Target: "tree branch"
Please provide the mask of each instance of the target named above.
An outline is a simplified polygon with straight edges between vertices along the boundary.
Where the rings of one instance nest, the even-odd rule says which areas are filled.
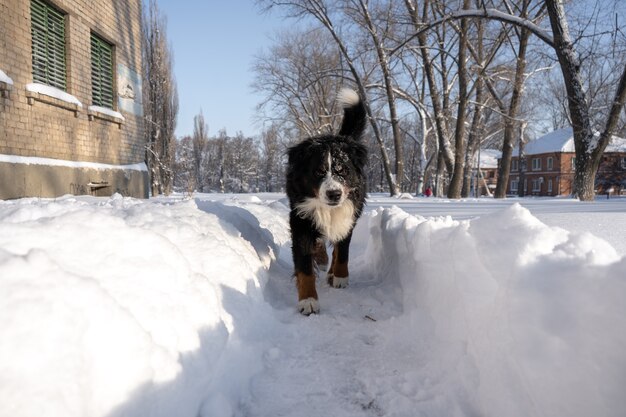
[[[452,20],[457,20],[470,17],[482,18],[491,20],[495,20],[512,24],[524,28],[528,30],[550,46],[554,47],[553,39],[549,33],[529,20],[524,18],[505,13],[495,9],[470,9],[468,10],[459,10],[446,15],[440,19],[434,21],[428,24],[410,36],[394,48],[388,52],[388,56],[392,56],[409,42],[421,34],[437,26]]]

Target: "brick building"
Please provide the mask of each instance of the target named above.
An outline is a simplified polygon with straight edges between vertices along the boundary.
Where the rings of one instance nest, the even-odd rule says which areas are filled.
[[[30,196],[53,197],[66,194],[110,195],[116,192],[137,197],[148,197],[148,173],[144,162],[145,156],[141,83],[141,0],[0,0],[0,200]]]
[[[572,129],[566,128],[555,131],[527,144],[524,150],[524,157],[520,159],[518,149],[514,149],[511,165],[509,183],[507,187],[507,194],[517,195],[520,187],[524,186],[524,195],[545,196],[568,196],[574,194],[575,153]],[[605,151],[596,176],[596,193],[603,194],[612,188],[612,193],[626,193],[626,140],[614,136]]]

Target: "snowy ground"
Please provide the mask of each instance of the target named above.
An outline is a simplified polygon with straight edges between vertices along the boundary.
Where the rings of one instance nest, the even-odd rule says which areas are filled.
[[[281,194],[201,195],[191,200],[66,197],[54,200],[28,199],[0,202],[0,416],[337,416],[622,416],[626,407],[626,300],[626,198],[583,203],[567,199],[481,200],[392,199],[379,195],[372,196],[353,238],[350,287],[339,291],[319,282],[321,314],[304,318],[296,312],[286,202]]]

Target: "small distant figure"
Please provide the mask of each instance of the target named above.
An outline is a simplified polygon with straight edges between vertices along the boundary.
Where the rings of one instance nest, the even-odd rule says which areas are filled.
[[[432,195],[432,191],[430,186],[428,186],[424,192],[424,194],[426,197],[430,197]]]
[[[606,190],[607,199],[610,199],[610,194],[614,192],[614,188],[612,187],[611,187]]]

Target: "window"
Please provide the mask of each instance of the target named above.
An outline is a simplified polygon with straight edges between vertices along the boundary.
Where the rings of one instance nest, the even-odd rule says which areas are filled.
[[[553,188],[553,180],[551,179],[549,179],[548,182],[547,190],[549,194],[552,194]]]
[[[511,171],[518,171],[518,159],[513,159],[511,162]]]
[[[518,180],[511,180],[511,184],[510,189],[512,193],[517,193],[518,191]]]
[[[92,101],[94,105],[113,109],[114,100],[113,99],[113,46],[92,33],[91,36],[91,64],[92,86]]]
[[[535,171],[541,170],[541,159],[539,158],[533,158],[532,161],[532,170]]]
[[[625,169],[626,171],[626,157],[622,157],[620,160],[620,163],[621,169]]]
[[[548,170],[552,170],[553,168],[553,157],[548,157],[547,160],[547,168]]]
[[[576,157],[573,157],[571,161],[571,168],[574,172],[576,169]]]
[[[66,91],[66,69],[65,46],[65,16],[60,12],[41,0],[31,0],[31,11],[32,57],[33,81],[39,83],[52,86]]]
[[[541,190],[541,180],[539,179],[533,179],[532,182],[532,191],[535,192],[540,192]]]

